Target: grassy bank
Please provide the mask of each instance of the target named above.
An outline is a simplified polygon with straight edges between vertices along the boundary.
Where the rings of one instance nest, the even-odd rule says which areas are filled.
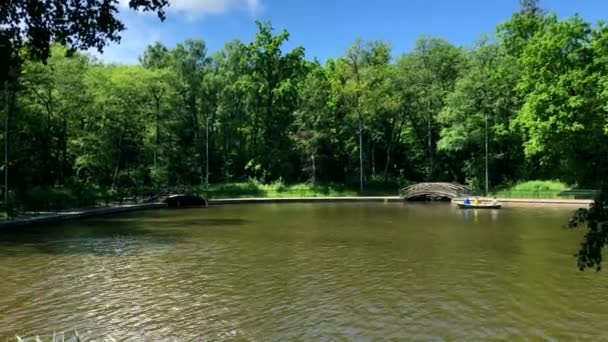
[[[323,184],[313,185],[308,183],[290,184],[285,184],[282,182],[276,182],[269,184],[264,184],[254,181],[239,183],[214,184],[207,186],[202,186],[194,189],[194,192],[202,196],[212,199],[258,197],[264,198],[283,197],[310,197],[333,196],[397,196],[399,188],[397,184],[383,183],[379,183],[367,184],[362,192],[355,186],[351,186],[340,184]]]
[[[346,184],[330,183],[313,185],[308,183],[286,184],[280,180],[269,184],[264,184],[255,180],[250,180],[246,182],[215,184],[205,186],[185,187],[166,189],[144,188],[121,189],[116,191],[96,188],[83,188],[76,190],[68,188],[48,188],[44,189],[36,188],[18,196],[13,196],[11,201],[8,205],[4,204],[0,213],[0,217],[6,217],[8,212],[13,216],[48,211],[115,205],[125,203],[138,203],[158,200],[159,196],[174,193],[193,193],[211,199],[242,198],[311,197],[368,196],[397,196],[401,186],[395,182],[370,182],[365,185],[364,190],[360,192],[357,184]],[[592,190],[575,189],[564,183],[556,181],[530,181],[496,188],[489,195],[502,198],[559,199],[592,199],[596,191]]]
[[[69,209],[76,209],[155,201],[167,194],[182,193],[193,193],[209,199],[242,198],[258,197],[263,198],[286,197],[359,196],[393,196],[398,194],[399,185],[395,183],[375,182],[367,184],[363,192],[358,191],[358,186],[331,183],[314,185],[306,183],[289,184],[279,181],[268,184],[264,184],[254,180],[248,182],[215,184],[204,186],[165,188],[161,189],[145,187],[114,190],[97,188],[85,188],[75,189],[63,187],[49,188],[35,188],[16,196],[12,195],[8,204],[2,203],[0,211],[0,219],[10,216],[35,215],[41,212],[54,212]]]
[[[530,181],[514,184],[516,185],[499,187],[490,192],[490,196],[502,198],[521,198],[544,199],[591,199],[595,196],[596,192],[595,190],[587,189],[578,189],[574,187],[558,181],[543,181],[537,180],[535,181]]]

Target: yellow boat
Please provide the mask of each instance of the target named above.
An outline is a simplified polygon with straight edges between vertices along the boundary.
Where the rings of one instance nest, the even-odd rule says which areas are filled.
[[[466,204],[463,202],[456,202],[459,208],[464,209],[499,209],[503,206],[502,205],[498,203],[488,203],[470,204]]]

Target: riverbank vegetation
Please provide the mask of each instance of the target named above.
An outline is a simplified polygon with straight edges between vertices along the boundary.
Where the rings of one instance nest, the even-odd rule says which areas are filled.
[[[285,184],[282,180],[278,180],[270,184],[263,184],[255,180],[250,180],[243,183],[229,183],[204,185],[196,188],[191,191],[206,197],[212,198],[265,197],[295,197],[348,196],[398,196],[399,183],[390,182],[369,182],[362,193],[356,185],[346,185],[338,183],[323,183],[311,184],[310,182],[293,184]]]
[[[562,19],[532,1],[523,1],[521,9],[489,35],[468,46],[457,46],[439,37],[422,36],[411,51],[392,51],[389,42],[356,40],[344,54],[321,62],[305,54],[305,47],[286,48],[289,32],[275,30],[270,23],[257,22],[258,33],[249,42],[229,41],[221,51],[208,52],[203,39],[194,39],[169,47],[156,42],[143,51],[138,65],[105,64],[86,54],[67,52],[62,46],[53,45],[46,63],[25,59],[16,77],[2,91],[4,101],[2,143],[8,142],[8,188],[16,202],[60,192],[87,205],[98,203],[87,194],[126,193],[142,189],[198,189],[207,193],[247,189],[253,193],[308,194],[362,194],[377,183],[399,185],[422,181],[454,181],[482,189],[485,182],[485,137],[488,133],[489,186],[503,192],[506,185],[537,179],[553,179],[582,188],[596,188],[605,173],[604,155],[608,152],[607,118],[608,80],[608,27],[586,22],[578,16]],[[282,184],[279,191],[260,184]]]
[[[597,190],[575,188],[559,181],[540,181],[537,180],[533,181],[520,182],[512,185],[506,184],[495,188],[489,195],[493,197],[504,198],[539,198],[550,199],[554,198],[567,199],[593,199],[597,192]]]

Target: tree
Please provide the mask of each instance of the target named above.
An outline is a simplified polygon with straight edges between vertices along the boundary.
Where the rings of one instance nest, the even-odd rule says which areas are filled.
[[[140,64],[146,68],[151,69],[161,69],[169,67],[170,61],[170,57],[168,48],[161,43],[157,42],[152,45],[148,46],[143,53],[139,58]]]
[[[70,160],[73,156],[69,155],[68,141],[74,128],[72,124],[79,110],[88,105],[91,99],[82,89],[84,88],[83,79],[90,62],[88,58],[77,53],[68,58],[64,58],[65,49],[56,45],[52,47],[52,55],[45,65],[39,62],[28,61],[24,66],[22,80],[22,86],[18,100],[22,111],[21,115],[26,116],[34,115],[40,118],[39,124],[36,128],[40,130],[37,141],[40,145],[33,152],[36,156],[35,161],[41,163],[40,167],[32,177],[36,185],[48,186],[63,182],[71,175]],[[27,168],[31,169],[31,163],[18,171],[23,175],[28,174]]]
[[[519,11],[513,14],[512,18],[497,27],[497,34],[500,39],[503,46],[509,54],[516,57],[520,57],[529,42],[537,33],[542,31],[551,19],[551,16],[539,6],[539,0],[520,0],[521,6]]]
[[[255,168],[260,166],[264,173],[263,177],[269,180],[284,177],[289,177],[294,171],[289,155],[291,148],[290,132],[292,128],[294,113],[298,104],[298,96],[297,87],[304,74],[304,47],[298,47],[284,55],[281,50],[282,45],[289,39],[289,34],[285,29],[277,35],[273,35],[273,26],[269,23],[256,22],[258,29],[255,40],[248,47],[251,54],[252,78],[255,94],[253,99],[256,109],[253,120],[253,144],[257,149],[257,157],[249,162],[249,166]]]
[[[582,271],[588,268],[594,268],[600,272],[603,259],[602,253],[604,248],[608,243],[608,189],[604,183],[597,197],[588,209],[580,209],[575,212],[569,223],[569,228],[576,228],[586,224],[587,230],[580,248],[576,255],[578,268]]]
[[[415,108],[413,110],[414,116],[411,120],[416,135],[415,144],[421,144],[425,141],[426,162],[417,159],[416,163],[426,164],[425,174],[426,180],[436,180],[437,177],[444,178],[445,176],[437,174],[438,159],[436,155],[436,146],[440,129],[436,124],[437,115],[443,108],[446,95],[452,91],[456,81],[463,71],[465,61],[462,50],[442,39],[429,37],[423,37],[416,42],[414,51],[401,57],[398,63],[398,68],[404,68],[398,72],[402,73],[401,81],[409,83],[412,90],[416,95],[413,99]]]
[[[207,112],[205,108],[202,108],[203,86],[203,81],[207,74],[206,68],[209,62],[205,43],[201,40],[188,40],[183,44],[179,44],[171,52],[171,68],[176,74],[176,83],[174,86],[182,102],[182,108],[186,119],[185,124],[182,128],[186,128],[186,131],[179,134],[186,133],[186,139],[182,141],[190,146],[181,146],[186,150],[192,149],[193,164],[198,165],[197,169],[200,178],[200,184],[207,184],[208,178],[205,156],[205,145],[201,137],[203,122],[205,131],[208,129],[206,118]],[[180,158],[190,158],[180,154]]]
[[[14,0],[0,2],[0,59],[2,67],[0,71],[0,81],[7,81],[10,68],[17,68],[20,60],[19,52],[23,45],[31,59],[44,61],[49,57],[51,43],[58,42],[74,50],[85,50],[92,47],[96,48],[101,52],[109,41],[120,42],[120,32],[126,29],[124,25],[117,17],[119,0],[90,0],[84,4],[78,0],[41,1]],[[165,15],[164,10],[168,4],[168,0],[129,0],[129,7],[135,10],[150,11],[156,12],[160,19],[164,21]]]
[[[383,180],[387,179],[388,168],[392,146],[399,126],[399,95],[396,89],[397,82],[395,73],[395,69],[390,63],[390,49],[387,45],[380,42],[372,42],[372,55],[373,59],[363,71],[363,88],[365,91],[361,94],[360,103],[364,116],[367,120],[368,124],[371,159],[371,175],[373,179],[376,175],[376,169],[377,151],[385,153],[385,163],[383,175]]]
[[[600,190],[592,205],[587,209],[579,209],[573,216],[569,224],[570,228],[576,228],[582,226],[586,226],[587,231],[581,244],[580,250],[576,253],[577,265],[581,271],[590,268],[594,268],[598,271],[601,270],[603,259],[602,253],[608,241],[608,191],[607,166],[604,160],[605,154],[599,156],[599,153],[605,153],[605,140],[601,139],[601,145],[591,146],[587,148],[601,148],[593,158],[588,160],[586,166],[597,174],[597,181],[601,183]],[[608,27],[602,23],[591,34],[591,42],[590,47],[593,54],[593,64],[586,67],[592,69],[597,78],[597,92],[593,94],[598,96],[597,103],[602,108],[595,108],[598,112],[596,127],[592,138],[599,139],[605,137],[608,132],[605,112],[608,108],[605,104],[608,97],[608,79],[607,75],[608,67],[608,59],[606,58],[608,50]],[[603,126],[603,134],[598,133],[599,125]]]
[[[555,21],[542,32],[534,36],[524,51],[521,61],[523,73],[517,89],[523,95],[524,103],[513,124],[522,129],[527,137],[523,144],[527,157],[538,157],[541,164],[553,169],[553,177],[560,176],[570,182],[578,181],[582,184],[597,185],[598,175],[595,168],[580,168],[581,163],[585,163],[589,160],[601,160],[600,155],[606,155],[606,137],[603,132],[604,126],[605,111],[598,99],[598,82],[591,45],[591,27],[578,16],[559,22]]]
[[[316,60],[315,62],[309,65],[309,72],[300,89],[301,105],[299,109],[295,112],[295,130],[294,137],[296,148],[301,151],[304,156],[303,160],[310,160],[310,167],[305,168],[310,175],[310,181],[315,184],[318,178],[318,164],[319,154],[324,144],[327,144],[332,132],[332,127],[331,116],[332,110],[331,103],[331,85],[324,70]]]
[[[140,187],[146,182],[152,160],[145,153],[145,141],[146,123],[153,106],[145,90],[146,70],[138,66],[122,66],[102,67],[98,66],[90,70],[86,80],[94,98],[91,109],[80,118],[82,124],[79,138],[74,147],[78,156],[75,162],[75,167],[82,182],[108,186],[114,189]]]
[[[0,2],[0,82],[3,86],[4,96],[6,100],[5,110],[4,189],[4,201],[8,201],[9,146],[10,134],[10,110],[9,99],[15,97],[14,90],[18,87],[14,84],[20,75],[20,69],[23,62],[22,52],[26,52],[26,58],[35,61],[46,61],[49,56],[52,42],[57,42],[69,47],[68,53],[78,49],[84,50],[95,46],[100,52],[109,41],[120,41],[120,33],[125,28],[122,22],[116,18],[119,0],[91,0],[83,4],[78,0],[37,1],[19,0]],[[150,11],[157,12],[159,19],[164,20],[164,9],[168,4],[168,0],[129,0],[129,7],[136,10]]]
[[[464,161],[461,165],[466,182],[475,188],[480,188],[483,183],[487,193],[489,184],[499,184],[516,178],[523,152],[521,148],[521,139],[509,129],[510,122],[519,109],[519,99],[514,89],[519,79],[518,67],[513,58],[507,54],[503,46],[493,43],[482,42],[468,54],[468,70],[457,82],[453,91],[447,95],[445,106],[438,116],[438,120],[443,126],[437,146],[439,150],[455,154],[453,160]],[[491,170],[502,170],[498,173],[492,172],[492,182],[489,182],[486,165],[487,161]],[[482,152],[488,146],[490,151]],[[489,146],[484,143],[489,139]]]
[[[239,41],[231,41],[226,44],[223,50],[215,58],[219,65],[218,76],[219,88],[217,110],[218,132],[221,136],[221,154],[223,166],[221,172],[226,182],[242,176],[248,161],[252,159],[255,152],[251,143],[253,139],[251,107],[254,94],[254,85],[249,64],[250,58],[250,52],[247,46]]]
[[[346,82],[346,90],[352,98],[352,104],[358,124],[358,141],[359,163],[359,179],[360,191],[363,191],[364,178],[363,143],[363,117],[360,105],[360,98],[362,90],[361,72],[365,62],[365,52],[362,39],[357,39],[347,52],[343,60],[349,74],[349,78]]]
[[[371,89],[379,79],[373,69],[386,69],[391,59],[390,52],[390,47],[385,42],[379,41],[370,41],[366,42],[357,38],[353,44],[346,53],[344,57],[340,58],[338,65],[344,87],[342,94],[349,103],[351,115],[355,120],[357,124],[359,171],[359,186],[361,193],[363,190],[365,175],[364,146],[364,138],[366,131],[366,119],[371,115],[370,112],[376,110],[371,108],[376,100],[369,96]]]

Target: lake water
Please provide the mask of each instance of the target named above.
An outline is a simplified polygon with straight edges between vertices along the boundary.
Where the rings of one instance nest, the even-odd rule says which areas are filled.
[[[19,335],[47,335],[57,331],[74,331],[87,339],[111,336],[118,340],[320,340],[494,340],[608,340],[608,273],[578,272],[573,256],[584,233],[563,228],[573,209],[529,208],[505,208],[499,211],[462,211],[448,204],[352,203],[348,204],[298,204],[240,205],[176,211],[160,210],[11,232],[0,232],[0,341]]]

